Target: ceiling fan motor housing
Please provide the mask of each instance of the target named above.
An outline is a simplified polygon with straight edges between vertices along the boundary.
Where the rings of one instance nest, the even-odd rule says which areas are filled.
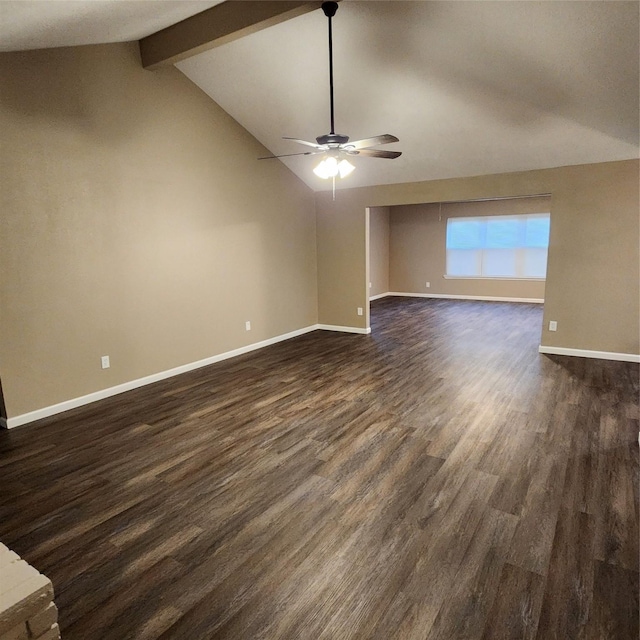
[[[320,136],[316,138],[317,143],[320,145],[338,146],[344,144],[349,141],[349,136],[344,135],[340,134],[331,133]]]

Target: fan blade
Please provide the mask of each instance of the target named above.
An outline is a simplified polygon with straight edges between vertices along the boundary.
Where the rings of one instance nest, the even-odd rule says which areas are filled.
[[[389,151],[374,149],[362,149],[355,152],[357,156],[380,158],[394,159],[400,156],[402,152],[396,151]]]
[[[400,141],[399,139],[391,134],[384,134],[374,137],[368,138],[346,143],[344,147],[352,147],[356,150],[384,144],[387,144]]]
[[[321,146],[316,143],[314,143],[290,137],[283,137],[283,139],[288,140],[289,140],[308,146],[318,149],[323,149],[325,148]]]
[[[296,153],[277,155],[268,156],[264,157],[259,157],[258,160],[270,159],[286,157],[294,156],[307,155],[314,155],[318,154],[323,153],[323,150],[319,150],[317,151],[313,151]]]

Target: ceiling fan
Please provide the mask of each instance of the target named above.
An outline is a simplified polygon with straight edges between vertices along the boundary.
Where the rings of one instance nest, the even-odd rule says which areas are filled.
[[[371,147],[400,141],[390,133],[350,142],[348,136],[335,133],[333,71],[332,19],[338,8],[337,2],[327,2],[322,3],[321,7],[328,21],[329,65],[330,95],[330,112],[331,128],[330,133],[317,137],[315,143],[290,137],[282,138],[313,148],[312,151],[279,155],[267,156],[259,159],[267,159],[303,155],[325,155],[322,160],[314,170],[315,174],[324,179],[339,177],[343,178],[350,174],[355,168],[345,157],[354,156],[394,159],[400,156],[401,152],[376,149]]]

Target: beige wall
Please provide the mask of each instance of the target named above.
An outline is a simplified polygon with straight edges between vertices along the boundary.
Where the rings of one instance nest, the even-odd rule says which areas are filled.
[[[639,223],[638,160],[565,167],[534,171],[340,190],[332,202],[330,192],[316,193],[318,248],[319,318],[322,323],[368,327],[368,317],[357,317],[355,309],[366,304],[365,223],[365,207],[528,195],[550,193],[552,221],[545,297],[544,322],[541,344],[551,346],[634,354],[639,354]],[[550,319],[558,322],[558,332],[549,332],[546,328]]]
[[[390,207],[371,207],[369,213],[370,217],[369,256],[370,264],[369,281],[371,285],[369,289],[370,296],[375,296],[389,292],[390,246]]]
[[[177,70],[143,71],[133,43],[0,54],[0,238],[0,377],[9,418],[314,324],[368,327],[367,233],[364,208],[456,200],[552,193],[552,220],[544,322],[558,321],[557,333],[542,332],[543,345],[638,354],[639,350],[638,253],[638,161],[630,161],[338,191],[335,203],[327,193],[314,194],[280,163],[255,160],[266,150]],[[111,356],[111,369],[100,370],[100,355]],[[245,320],[252,320],[252,332],[244,331]],[[357,307],[365,307],[365,316],[357,316]]]
[[[477,202],[409,205],[391,207],[390,226],[390,290],[394,292],[421,294],[461,295],[537,299],[544,299],[544,281],[485,279],[445,279],[446,265],[446,227],[448,218],[457,217],[543,213],[550,211],[550,197],[538,197]],[[430,287],[426,288],[426,282],[430,282]]]
[[[142,69],[135,43],[0,54],[0,143],[0,238],[0,374],[9,418],[317,323],[315,215],[313,193],[279,162],[256,161],[266,150],[181,73],[172,68],[151,72]],[[100,356],[110,355],[111,369],[100,369]],[[247,319],[252,322],[252,332],[244,331]]]
[[[365,328],[369,326],[368,283],[367,279],[368,225],[366,225],[364,201],[357,202],[355,208],[346,191],[339,191],[334,202],[326,192],[316,193],[316,212],[320,207],[321,215],[316,217],[317,244],[318,304],[319,324]],[[364,307],[365,316],[357,316],[357,307]]]

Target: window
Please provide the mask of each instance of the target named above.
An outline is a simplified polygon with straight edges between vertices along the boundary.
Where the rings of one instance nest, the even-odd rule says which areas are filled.
[[[488,278],[545,279],[546,271],[550,218],[548,213],[538,214],[452,218],[447,219],[446,248],[446,277]]]

